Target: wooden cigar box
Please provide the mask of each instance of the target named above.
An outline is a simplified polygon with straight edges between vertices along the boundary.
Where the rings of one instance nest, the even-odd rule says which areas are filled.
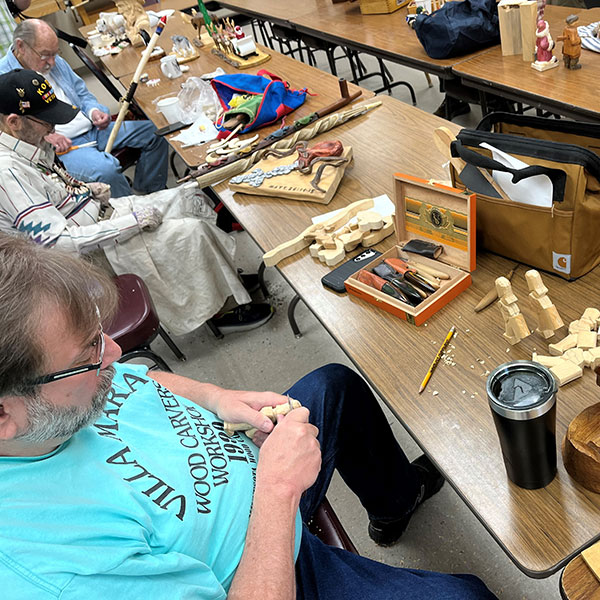
[[[370,271],[387,258],[407,258],[448,274],[450,279],[439,279],[440,288],[414,307],[358,280],[358,273],[353,274],[344,283],[349,293],[415,325],[420,325],[472,284],[470,272],[475,269],[476,261],[475,239],[476,231],[475,217],[476,213],[475,194],[408,175],[397,173],[394,177],[394,192],[396,208],[395,223],[397,245],[371,262],[366,269]],[[415,238],[430,241],[443,246],[442,254],[435,260],[416,254],[404,252],[403,247],[408,241]]]

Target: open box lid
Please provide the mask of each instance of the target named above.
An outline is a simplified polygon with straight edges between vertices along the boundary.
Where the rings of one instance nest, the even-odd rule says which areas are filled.
[[[395,218],[396,235],[400,246],[412,239],[419,239],[443,245],[443,251],[437,260],[470,272],[476,269],[476,195],[471,193],[416,177],[400,173],[395,174],[394,192],[396,209]]]

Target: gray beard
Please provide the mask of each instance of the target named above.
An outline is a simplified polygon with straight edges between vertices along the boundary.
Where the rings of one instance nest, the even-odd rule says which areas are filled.
[[[31,398],[24,398],[26,406],[28,422],[28,428],[13,439],[34,444],[44,443],[48,440],[65,437],[70,437],[80,430],[96,421],[102,413],[106,403],[106,398],[111,386],[115,371],[114,367],[110,366],[101,371],[99,375],[100,382],[97,390],[91,401],[90,405],[86,407],[79,406],[59,407],[41,397],[40,393]]]

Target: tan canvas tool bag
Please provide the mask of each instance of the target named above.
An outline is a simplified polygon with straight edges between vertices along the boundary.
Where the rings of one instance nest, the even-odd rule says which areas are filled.
[[[528,265],[571,279],[582,276],[598,264],[600,260],[600,126],[596,124],[501,113],[492,113],[483,119],[476,130],[463,129],[452,144],[452,155],[462,159],[468,166],[459,173],[452,167],[453,184],[459,187],[468,187],[477,193],[477,226],[478,246]],[[513,184],[539,174],[547,175],[552,183],[552,207],[542,207],[504,199],[488,185],[479,190],[465,182],[467,171],[475,167],[511,173]],[[492,151],[480,147],[482,141],[530,166],[519,169],[510,169],[492,158]]]

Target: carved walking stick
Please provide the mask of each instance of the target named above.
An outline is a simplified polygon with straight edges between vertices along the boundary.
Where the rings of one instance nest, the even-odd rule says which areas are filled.
[[[133,77],[126,95],[121,100],[121,104],[120,109],[107,143],[105,152],[110,153],[113,147],[115,139],[135,94],[140,77],[161,34],[166,24],[167,16],[162,16],[157,25],[156,30],[146,48],[142,54],[140,61]]]

